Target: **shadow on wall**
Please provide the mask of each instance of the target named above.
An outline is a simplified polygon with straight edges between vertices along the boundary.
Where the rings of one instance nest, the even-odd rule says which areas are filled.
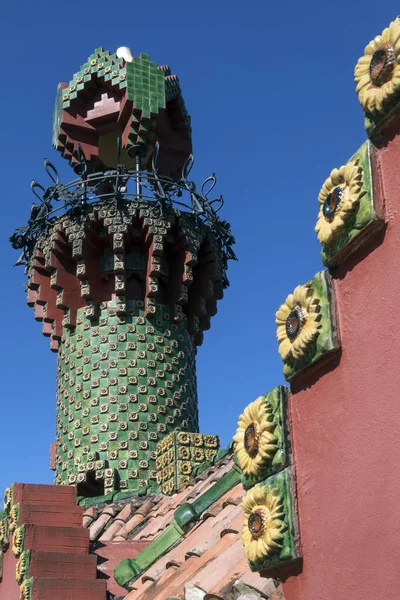
[[[370,243],[364,246],[365,239],[363,239],[363,245],[351,255],[346,260],[343,264],[330,268],[329,271],[333,279],[342,280],[346,277],[347,273],[352,271],[359,263],[365,260],[368,255],[375,251],[378,247],[382,245],[386,235],[387,223],[379,222],[379,230],[375,229],[372,233]]]

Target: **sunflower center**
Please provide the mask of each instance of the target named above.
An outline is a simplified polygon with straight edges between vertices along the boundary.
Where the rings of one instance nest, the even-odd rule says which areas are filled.
[[[369,68],[370,79],[374,85],[380,87],[391,80],[396,62],[396,56],[394,48],[391,44],[384,44],[377,49],[372,56]]]
[[[259,446],[259,426],[257,422],[252,422],[246,427],[244,435],[244,446],[247,453],[252,457],[253,457],[257,454]]]
[[[291,340],[295,339],[300,331],[302,325],[304,321],[304,316],[300,305],[293,307],[286,320],[286,332],[289,339]]]
[[[248,527],[251,534],[254,539],[257,539],[261,537],[265,531],[267,518],[267,511],[263,508],[259,508],[250,514],[248,521]]]
[[[336,187],[327,197],[323,205],[322,210],[324,216],[328,221],[332,220],[339,205],[342,199],[343,191],[342,187]]]

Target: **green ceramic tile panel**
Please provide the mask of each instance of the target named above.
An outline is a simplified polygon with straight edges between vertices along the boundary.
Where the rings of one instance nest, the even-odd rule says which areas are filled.
[[[287,468],[279,473],[268,478],[263,482],[257,485],[264,487],[266,494],[273,492],[279,497],[282,503],[282,514],[280,519],[284,524],[282,531],[282,537],[279,541],[280,548],[275,549],[271,554],[262,557],[253,561],[249,560],[249,564],[252,571],[263,571],[296,561],[301,557],[296,504],[296,497],[294,479],[294,472],[292,468]],[[252,493],[251,489],[248,493]]]
[[[316,338],[308,348],[303,358],[294,360],[290,359],[284,363],[283,372],[286,380],[291,381],[295,376],[340,347],[336,314],[335,298],[330,275],[327,271],[321,271],[315,275],[313,279],[307,284],[311,289],[313,297],[319,301],[319,322],[321,326],[318,334]]]
[[[376,214],[374,206],[370,162],[370,142],[365,142],[354,155],[350,158],[348,162],[353,162],[357,160],[363,172],[363,187],[364,193],[359,202],[358,206],[349,220],[341,234],[329,246],[323,245],[321,252],[322,261],[324,265],[331,266],[338,264],[346,256],[351,252],[356,250],[362,242],[368,239],[367,231],[376,231],[376,226],[383,225],[383,223]]]
[[[274,425],[273,433],[276,438],[276,443],[277,448],[272,459],[262,464],[258,473],[253,475],[246,475],[242,472],[242,485],[247,490],[257,483],[264,480],[271,475],[284,468],[289,464],[290,447],[289,434],[288,435],[289,427],[287,421],[287,408],[289,388],[283,386],[279,386],[265,394],[265,400],[272,409],[272,421]]]
[[[126,63],[126,72],[128,85],[127,88],[128,98],[134,102],[135,109],[148,113],[148,117],[150,117],[149,110],[149,97],[147,91],[152,85],[159,87],[159,80],[165,88],[163,71],[158,70],[155,64],[150,64],[143,54],[139,58],[135,58],[133,63]],[[158,112],[161,108],[165,108],[165,92],[163,96],[160,92],[158,104],[154,103],[154,113]]]
[[[195,374],[195,346],[184,325],[171,324],[167,307],[158,304],[155,315],[145,318],[142,302],[127,301],[127,318],[119,320],[112,312],[116,305],[114,301],[102,306],[97,322],[85,318],[83,308],[78,311],[77,326],[72,330],[65,330],[59,350],[57,396],[57,442],[56,483],[67,485],[86,482],[88,472],[97,472],[88,456],[95,453],[97,460],[104,461],[105,494],[123,487],[134,489],[150,485],[156,486],[156,447],[159,440],[176,427],[190,431],[198,431],[196,379]],[[185,383],[180,379],[179,370],[185,368]],[[164,354],[162,361],[157,357],[156,351]],[[179,408],[177,412],[175,395],[179,397]],[[165,385],[174,378],[173,387]],[[149,350],[148,344],[154,344],[154,351]],[[106,354],[107,360],[101,360],[102,352]],[[157,378],[157,371],[165,376]]]

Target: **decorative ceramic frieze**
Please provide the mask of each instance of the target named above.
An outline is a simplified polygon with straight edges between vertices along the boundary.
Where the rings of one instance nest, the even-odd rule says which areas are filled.
[[[32,596],[32,594],[33,578],[29,578],[24,580],[20,587],[20,600],[31,600]]]
[[[10,512],[11,508],[13,504],[13,487],[11,486],[6,489],[4,499],[4,510],[8,515]]]
[[[10,510],[9,529],[10,534],[13,534],[15,530],[18,526],[19,525],[19,521],[20,505],[18,504],[14,504]]]
[[[30,560],[30,550],[24,550],[17,561],[16,568],[16,581],[20,586],[26,578],[29,570]]]
[[[336,312],[330,275],[326,272],[320,272],[309,282],[305,285],[297,286],[293,293],[288,296],[284,304],[282,304],[276,314],[277,334],[279,345],[278,349],[284,364],[284,376],[289,382],[296,375],[339,347],[339,342],[336,321]]]
[[[7,517],[3,512],[0,516],[0,549],[1,551],[5,551],[7,549],[9,540],[9,526]]]
[[[363,55],[356,65],[354,74],[357,94],[365,113],[366,119],[365,123],[368,135],[372,133],[376,125],[380,123],[391,111],[398,102],[400,89],[400,19],[396,18],[382,33],[374,38],[366,47]]]
[[[171,494],[185,487],[191,478],[194,468],[207,461],[210,461],[217,453],[219,449],[219,440],[218,436],[206,434],[184,432],[180,432],[172,432],[160,441],[157,446],[157,481],[160,486],[161,491],[166,494]]]
[[[237,431],[234,437],[237,462],[242,472],[242,485],[247,489],[272,474],[283,468],[287,465],[288,445],[287,433],[285,425],[285,419],[288,389],[283,386],[279,386],[249,404],[239,418]]]
[[[24,546],[25,529],[25,525],[23,525],[17,528],[16,528],[12,536],[12,552],[17,559],[21,554],[23,550]]]
[[[261,571],[294,561],[300,557],[300,548],[295,507],[295,496],[292,469],[286,469],[251,488],[245,495],[242,502],[244,513],[244,521],[242,535],[242,542],[245,554],[248,559],[251,571]]]
[[[366,141],[347,163],[338,169],[334,169],[324,183],[318,196],[319,212],[315,230],[322,247],[321,255],[323,264],[329,266],[337,265],[369,239],[371,234],[382,226],[383,222],[377,216],[374,205],[372,189],[370,163],[370,145]]]

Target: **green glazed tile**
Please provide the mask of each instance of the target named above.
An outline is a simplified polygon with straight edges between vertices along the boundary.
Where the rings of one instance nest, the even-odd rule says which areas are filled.
[[[359,202],[354,211],[346,222],[345,226],[336,239],[329,245],[322,244],[321,256],[323,264],[327,266],[334,266],[341,263],[347,256],[357,250],[363,243],[367,242],[372,234],[383,227],[384,223],[378,216],[375,209],[374,202],[372,184],[370,158],[370,142],[365,142],[354,155],[350,158],[348,162],[357,162],[362,169],[362,187],[363,191]]]
[[[290,453],[289,428],[287,418],[287,408],[289,393],[289,388],[284,386],[279,386],[268,392],[263,398],[268,408],[269,422],[273,423],[273,429],[269,430],[273,433],[275,439],[273,443],[277,448],[271,453],[272,457],[268,459],[264,459],[259,463],[257,460],[257,472],[246,474],[242,471],[242,484],[245,489],[248,489],[257,483],[264,480],[271,475],[288,466]],[[240,467],[240,461],[238,460],[238,464]]]
[[[334,351],[340,348],[340,344],[336,314],[336,307],[333,287],[331,277],[327,271],[320,271],[311,281],[306,284],[311,289],[311,298],[317,303],[317,311],[318,315],[317,322],[319,326],[317,335],[311,342],[306,344],[302,358],[294,358],[291,356],[284,361],[283,372],[286,379],[290,381],[301,372],[322,359]],[[300,327],[299,338],[302,334],[302,330]]]
[[[301,551],[298,526],[294,472],[292,468],[288,468],[258,484],[247,492],[243,499],[243,505],[250,499],[256,489],[261,490],[266,502],[266,508],[269,513],[269,526],[271,530],[280,531],[280,536],[275,538],[275,542],[279,547],[272,547],[266,555],[260,554],[248,562],[252,571],[266,572],[270,569],[296,561],[301,557]],[[278,498],[278,509],[273,510],[274,504],[270,502],[273,497]],[[258,506],[263,505],[258,491],[257,493]],[[243,538],[245,552],[246,554],[246,543]],[[256,543],[254,539],[250,544]]]

